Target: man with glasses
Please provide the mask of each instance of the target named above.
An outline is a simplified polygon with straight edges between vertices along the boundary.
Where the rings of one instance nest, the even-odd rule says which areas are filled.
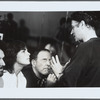
[[[61,71],[61,66],[63,69],[63,65],[62,67],[57,60],[58,59],[57,56],[55,60],[53,57],[53,61],[52,63],[53,67],[52,68],[57,76],[58,76],[62,73],[63,74],[60,78],[60,86],[79,87],[99,87],[100,85],[100,38],[98,38],[97,33],[97,28],[98,22],[95,17],[94,17],[90,15],[86,12],[74,12],[71,16],[71,21],[72,29],[71,33],[74,37],[76,42],[82,40],[83,42],[84,43],[80,43],[75,53],[70,62],[66,67],[64,71],[62,69]],[[59,71],[55,70],[56,67],[60,69]]]

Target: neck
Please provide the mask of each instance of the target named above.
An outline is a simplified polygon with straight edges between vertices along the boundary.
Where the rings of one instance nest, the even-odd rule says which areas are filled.
[[[15,63],[14,66],[14,71],[16,75],[17,76],[21,70],[22,70],[24,66],[18,63]]]
[[[84,43],[85,42],[91,39],[92,38],[97,38],[96,32],[93,30],[89,30],[89,32],[85,34],[84,38],[83,39]]]

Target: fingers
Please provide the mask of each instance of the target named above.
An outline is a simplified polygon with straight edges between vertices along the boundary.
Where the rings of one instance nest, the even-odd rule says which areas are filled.
[[[58,56],[57,54],[56,56],[56,60],[59,65],[60,63]]]
[[[48,80],[57,80],[56,76],[53,74],[49,74],[48,76]]]
[[[56,61],[54,57],[52,57],[51,66],[51,67],[54,71],[56,67]]]
[[[52,63],[55,64],[56,64],[56,61],[54,57],[52,57]]]
[[[49,74],[49,76],[47,77],[51,78],[55,78],[57,77],[53,74]]]
[[[54,59],[54,57],[52,57],[52,61],[55,65],[56,63],[60,64],[60,62],[57,54]]]
[[[54,64],[52,60],[51,62],[51,66],[49,67],[54,68]]]
[[[69,59],[64,66],[64,68],[69,64],[71,59]]]

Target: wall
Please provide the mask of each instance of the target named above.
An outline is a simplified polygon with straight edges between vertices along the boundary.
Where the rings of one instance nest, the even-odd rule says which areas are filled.
[[[61,17],[65,17],[66,16],[66,12],[12,12],[13,16],[14,14],[14,19],[18,24],[20,19],[24,19],[26,21],[26,25],[30,30],[30,36],[34,36],[36,37],[41,36],[50,37],[54,37],[56,34],[57,29],[59,26],[59,21]],[[6,16],[8,12],[0,12],[0,15],[2,15],[2,20],[4,17],[4,13]]]

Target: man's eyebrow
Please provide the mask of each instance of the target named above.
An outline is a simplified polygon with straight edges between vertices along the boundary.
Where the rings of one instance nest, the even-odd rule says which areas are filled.
[[[46,58],[41,58],[44,59],[48,59]]]

